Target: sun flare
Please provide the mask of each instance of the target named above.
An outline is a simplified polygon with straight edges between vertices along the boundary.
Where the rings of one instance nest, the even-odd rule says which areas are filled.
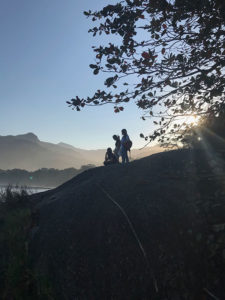
[[[185,125],[185,124],[189,126],[194,126],[198,125],[200,118],[199,116],[195,115],[191,115],[187,116],[183,116],[176,120],[177,124],[183,125],[181,124]]]
[[[199,116],[193,116],[195,115],[192,116],[184,117],[184,122],[189,125],[194,125],[194,126],[198,124],[199,120]]]

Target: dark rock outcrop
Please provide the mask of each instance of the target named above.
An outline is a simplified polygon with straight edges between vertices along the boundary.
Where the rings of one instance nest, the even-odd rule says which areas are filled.
[[[225,299],[224,255],[225,243],[224,231],[225,229],[224,182],[223,174],[214,172],[210,165],[204,152],[198,151],[181,150],[156,154],[124,166],[120,165],[91,169],[79,175],[56,189],[33,196],[39,216],[38,227],[30,243],[30,253],[34,268],[48,279],[55,294],[55,299],[173,299],[208,299],[209,292],[221,299]],[[135,230],[137,238],[124,215],[114,201],[124,209]]]

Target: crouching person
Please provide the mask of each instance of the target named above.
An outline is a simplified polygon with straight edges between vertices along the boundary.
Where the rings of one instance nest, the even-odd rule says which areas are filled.
[[[106,153],[105,155],[105,159],[104,164],[105,166],[118,163],[117,157],[116,157],[114,153],[113,153],[111,148],[108,148]]]

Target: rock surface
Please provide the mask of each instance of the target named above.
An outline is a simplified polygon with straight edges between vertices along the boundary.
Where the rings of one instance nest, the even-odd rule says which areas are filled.
[[[118,165],[97,168],[86,171],[56,189],[33,196],[38,214],[38,221],[30,243],[30,253],[34,268],[47,277],[54,293],[54,299],[173,299],[210,299],[210,293],[219,299],[225,299],[225,259],[224,255],[225,243],[225,199],[224,173],[217,173],[210,165],[204,152],[199,151],[180,150],[156,154],[124,166]],[[123,209],[129,218],[130,224],[117,204]]]

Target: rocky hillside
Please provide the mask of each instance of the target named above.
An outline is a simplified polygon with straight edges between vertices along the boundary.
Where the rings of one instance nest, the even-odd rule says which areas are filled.
[[[182,150],[156,154],[128,164],[96,168],[86,171],[54,190],[32,196],[32,200],[36,207],[35,220],[31,231],[30,252],[32,267],[47,280],[53,294],[53,299],[159,299],[164,300],[225,299],[225,252],[225,206],[224,167],[222,159],[214,156],[214,160],[209,160],[205,152]]]

